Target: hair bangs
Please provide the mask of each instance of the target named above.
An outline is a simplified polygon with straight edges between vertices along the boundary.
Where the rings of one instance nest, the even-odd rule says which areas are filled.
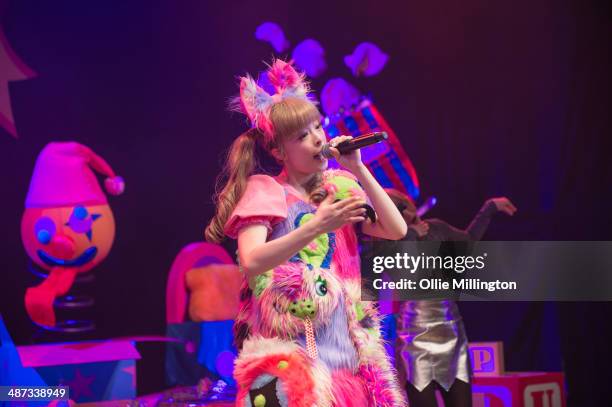
[[[278,140],[290,138],[297,135],[298,132],[308,126],[313,122],[321,119],[321,114],[313,102],[298,98],[287,98],[273,105],[270,112],[270,116],[276,136]]]

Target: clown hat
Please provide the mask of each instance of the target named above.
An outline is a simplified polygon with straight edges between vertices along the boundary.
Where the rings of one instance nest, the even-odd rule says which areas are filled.
[[[45,146],[39,155],[36,162],[25,204],[26,208],[35,208],[56,207],[80,205],[98,205],[107,204],[107,200],[92,169],[106,176],[105,185],[106,191],[114,196],[122,193],[125,186],[123,179],[116,175],[108,163],[89,148],[76,142],[52,142]]]

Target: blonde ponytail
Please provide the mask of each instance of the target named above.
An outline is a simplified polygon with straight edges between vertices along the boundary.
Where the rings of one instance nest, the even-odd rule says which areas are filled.
[[[262,135],[260,131],[256,129],[251,129],[242,134],[233,142],[228,154],[223,170],[217,179],[215,193],[213,200],[216,205],[216,212],[213,218],[205,230],[205,239],[211,243],[220,243],[225,239],[224,226],[244,192],[246,188],[248,178],[253,172],[258,164],[255,152],[257,140],[261,139]],[[218,189],[224,181],[227,177],[227,182],[220,192]]]

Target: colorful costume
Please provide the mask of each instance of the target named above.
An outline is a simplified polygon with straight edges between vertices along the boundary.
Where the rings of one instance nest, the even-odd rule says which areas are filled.
[[[235,323],[235,335],[240,352],[235,367],[235,377],[239,385],[237,406],[398,406],[407,405],[397,383],[394,371],[387,358],[379,332],[379,317],[374,304],[360,300],[360,264],[356,232],[351,223],[332,233],[322,234],[284,264],[266,272],[245,283],[241,292],[241,309]],[[245,192],[225,226],[225,234],[235,239],[240,228],[252,224],[265,224],[268,229],[268,240],[279,238],[305,223],[315,215],[316,207],[302,200],[300,194],[287,183],[285,173],[275,177],[256,175],[250,177]],[[355,194],[366,196],[352,174],[338,170],[328,170],[323,173],[325,185],[335,189],[337,199]]]

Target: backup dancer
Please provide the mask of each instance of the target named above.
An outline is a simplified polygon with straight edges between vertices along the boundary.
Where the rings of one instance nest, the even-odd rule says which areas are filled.
[[[437,407],[435,394],[436,389],[440,390],[446,407],[468,407],[472,405],[471,384],[471,370],[467,348],[468,343],[462,318],[455,301],[446,299],[407,301],[401,304],[397,322],[396,364],[401,382],[405,383],[410,407]],[[476,241],[481,239],[488,227],[492,216],[499,211],[511,216],[517,211],[514,205],[505,197],[488,199],[465,230],[458,229],[439,219],[420,220],[412,199],[396,190],[390,189],[387,192],[401,212],[409,227],[404,240],[437,241]]]

